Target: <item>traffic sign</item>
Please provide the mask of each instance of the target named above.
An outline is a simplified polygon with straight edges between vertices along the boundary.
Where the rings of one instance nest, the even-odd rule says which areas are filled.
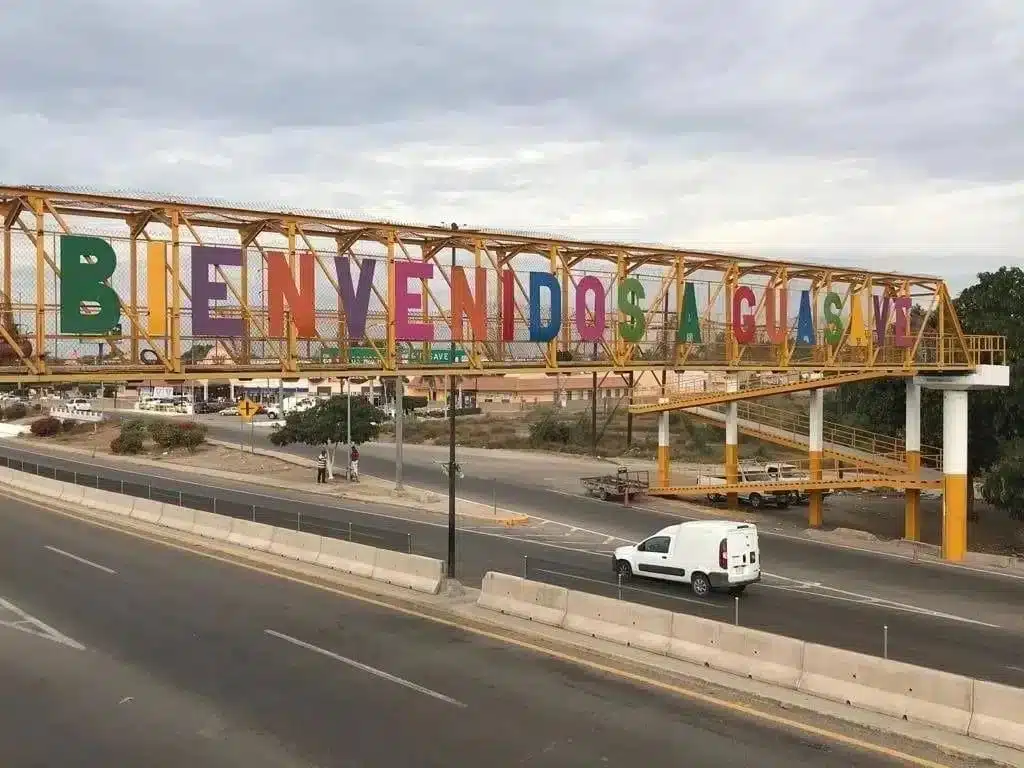
[[[238,403],[238,411],[240,416],[247,421],[251,420],[258,412],[258,406],[249,399],[246,398]]]

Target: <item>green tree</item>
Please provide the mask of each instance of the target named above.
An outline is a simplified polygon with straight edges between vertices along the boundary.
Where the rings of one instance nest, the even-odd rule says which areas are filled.
[[[999,459],[986,476],[982,489],[982,497],[992,505],[1007,512],[1013,520],[1024,521],[1024,440],[1019,439],[1004,445]]]
[[[294,411],[286,416],[285,423],[270,435],[271,443],[281,446],[296,443],[315,446],[326,446],[328,450],[328,473],[333,478],[335,448],[340,443],[345,443],[348,435],[348,410],[347,397],[338,395],[319,403],[313,407],[302,411]],[[386,417],[382,411],[371,404],[367,397],[351,397],[351,436],[353,444],[361,444],[376,438]]]

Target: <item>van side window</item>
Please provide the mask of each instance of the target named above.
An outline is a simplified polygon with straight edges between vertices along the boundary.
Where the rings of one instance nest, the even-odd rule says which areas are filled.
[[[671,537],[665,536],[655,536],[645,541],[638,547],[638,551],[665,554],[669,552]]]

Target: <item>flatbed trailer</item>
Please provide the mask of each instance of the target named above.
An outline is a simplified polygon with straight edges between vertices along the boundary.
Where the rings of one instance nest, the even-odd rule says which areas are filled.
[[[581,478],[580,482],[588,495],[597,497],[603,500],[632,498],[646,494],[650,487],[648,471],[630,471],[624,467],[620,467],[614,474]]]

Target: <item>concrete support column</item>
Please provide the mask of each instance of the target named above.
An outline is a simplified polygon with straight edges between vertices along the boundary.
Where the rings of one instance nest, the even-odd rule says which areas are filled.
[[[909,378],[906,383],[905,430],[905,449],[908,474],[919,475],[921,463],[920,450],[920,424],[921,386]],[[921,541],[920,490],[907,488],[905,492],[905,529],[904,538],[909,541]]]
[[[810,391],[809,406],[809,432],[808,436],[809,460],[809,473],[811,481],[822,481],[823,429],[823,405],[824,389],[815,389]],[[824,496],[822,490],[810,490],[809,498],[808,525],[813,528],[821,528],[823,521],[823,500]]]
[[[209,401],[209,381],[204,379],[202,384],[203,390],[203,401]]]
[[[659,414],[658,433],[657,464],[658,484],[662,487],[670,486],[670,412],[666,411]]]
[[[945,390],[943,408],[943,525],[941,551],[944,561],[962,561],[967,551],[968,435],[968,392],[964,390]]]
[[[726,484],[738,483],[738,403],[734,401],[726,404],[726,433],[725,456],[725,466]],[[739,506],[738,493],[727,493],[728,508],[736,510]]]

